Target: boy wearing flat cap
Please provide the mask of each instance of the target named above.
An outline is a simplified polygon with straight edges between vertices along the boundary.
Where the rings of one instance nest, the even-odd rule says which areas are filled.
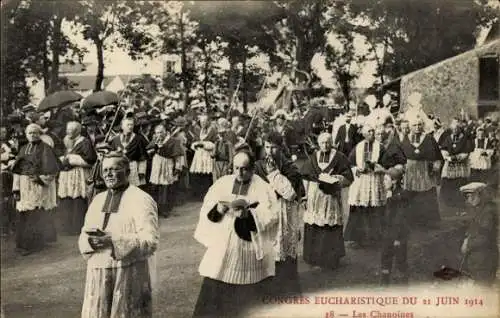
[[[498,217],[497,206],[491,199],[491,192],[485,183],[473,182],[461,187],[460,191],[464,194],[468,211],[473,218],[467,230],[461,251],[464,256],[463,265],[463,270],[470,275],[477,285],[491,285],[494,283],[498,264],[499,253],[497,244],[498,232]]]
[[[404,172],[403,168],[398,166],[388,169],[387,174],[390,179],[390,187],[388,191],[388,198],[386,208],[383,235],[383,240],[381,258],[381,286],[389,286],[391,279],[391,275],[393,272],[393,262],[396,262],[396,267],[401,275],[401,283],[408,284],[408,269],[407,254],[408,238],[410,229],[406,215],[408,203],[408,192],[403,190],[402,183]]]

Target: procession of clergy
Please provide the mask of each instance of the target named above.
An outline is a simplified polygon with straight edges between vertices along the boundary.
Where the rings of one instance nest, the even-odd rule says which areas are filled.
[[[237,316],[244,306],[261,301],[264,295],[300,295],[297,267],[299,244],[303,244],[303,259],[309,265],[333,271],[346,254],[346,245],[356,248],[381,248],[381,284],[388,285],[392,278],[394,259],[401,283],[408,282],[407,246],[409,230],[415,226],[426,228],[438,226],[442,208],[464,212],[473,192],[479,195],[496,185],[497,127],[491,120],[468,122],[457,118],[452,120],[448,128],[421,111],[408,111],[395,117],[391,115],[369,118],[360,126],[352,113],[343,114],[343,123],[333,131],[322,130],[315,137],[318,148],[303,153],[302,161],[287,143],[288,124],[286,113],[278,112],[270,123],[239,116],[214,118],[213,114],[200,113],[196,121],[187,124],[184,119],[150,121],[148,130],[138,129],[138,119],[133,113],[125,114],[120,121],[119,131],[103,147],[96,144],[95,128],[73,120],[67,124],[65,136],[60,144],[40,116],[34,116],[25,129],[26,143],[9,143],[11,133],[2,126],[2,166],[12,173],[12,195],[19,218],[16,227],[16,245],[23,256],[38,251],[56,239],[56,229],[70,235],[79,235],[80,251],[89,262],[82,317],[151,317],[151,293],[155,284],[155,253],[159,239],[158,217],[168,217],[173,206],[183,200],[190,191],[203,201],[194,237],[207,248],[198,270],[204,279],[194,312],[195,317]],[[479,247],[489,253],[498,253],[490,222],[479,217],[474,228],[489,231]],[[481,261],[476,278],[485,282],[494,279],[498,257],[493,256]],[[464,253],[476,247],[474,234],[470,233],[463,247]],[[482,209],[497,213],[490,200],[480,200]],[[261,133],[249,134],[248,124],[259,128]],[[474,273],[472,262],[469,271]]]

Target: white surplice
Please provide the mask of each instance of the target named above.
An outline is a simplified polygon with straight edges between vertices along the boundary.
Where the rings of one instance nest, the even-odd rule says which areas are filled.
[[[125,273],[136,264],[140,264],[147,260],[149,267],[149,277],[136,277],[132,279],[149,279],[154,291],[156,283],[156,274],[155,253],[159,240],[159,230],[156,203],[149,195],[137,187],[131,185],[123,192],[117,212],[110,215],[108,224],[105,231],[110,233],[113,247],[96,251],[90,246],[86,231],[97,228],[102,229],[105,215],[102,211],[107,195],[107,191],[98,194],[92,201],[87,212],[84,225],[79,238],[79,248],[82,255],[87,261],[87,286],[94,286],[93,288],[103,288],[107,282],[102,281],[89,283],[89,280],[95,279],[89,274],[94,270],[104,271],[117,269],[118,273],[116,276],[125,279],[131,279],[124,274],[120,274],[120,269]],[[102,294],[97,290],[92,290],[86,287],[85,297],[83,307],[82,317],[87,317],[86,313],[96,312],[90,307],[97,303],[95,298]],[[120,290],[122,284],[116,283],[113,297],[129,291]],[[117,299],[113,299],[113,303],[122,306]]]
[[[235,179],[235,175],[227,175],[217,180],[208,191],[200,211],[200,218],[194,236],[197,241],[204,245],[207,249],[199,267],[199,272],[201,276],[232,284],[253,284],[275,275],[275,252],[273,246],[277,232],[276,226],[279,214],[279,205],[274,191],[269,184],[257,175],[253,175],[250,184],[247,195],[238,195],[232,194]],[[229,202],[240,198],[245,200],[249,203],[259,202],[258,206],[250,211],[256,223],[257,233],[252,233],[252,243],[239,238],[234,228],[235,216],[229,213],[225,214],[220,222],[213,222],[208,219],[208,213],[220,202]]]

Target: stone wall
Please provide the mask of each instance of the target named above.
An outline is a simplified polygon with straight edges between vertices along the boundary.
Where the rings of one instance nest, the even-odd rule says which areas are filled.
[[[401,108],[403,111],[408,108],[408,96],[415,91],[422,93],[422,103],[424,111],[428,114],[437,114],[443,123],[448,123],[452,117],[457,116],[462,108],[472,116],[477,117],[477,110],[479,74],[479,57],[486,54],[495,53],[500,54],[500,40],[496,40],[484,46],[464,53],[402,77],[401,82]]]

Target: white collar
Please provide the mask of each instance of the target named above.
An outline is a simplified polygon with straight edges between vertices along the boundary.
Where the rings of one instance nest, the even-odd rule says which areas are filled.
[[[332,148],[330,151],[330,155],[329,159],[327,163],[324,163],[320,162],[321,155],[323,152],[319,150],[318,150],[316,154],[316,158],[318,165],[322,170],[326,168],[330,164],[334,157],[336,153],[336,149]]]

